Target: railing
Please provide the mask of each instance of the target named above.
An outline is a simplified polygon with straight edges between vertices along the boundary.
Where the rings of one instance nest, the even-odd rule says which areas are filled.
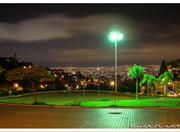
[[[14,97],[20,97],[27,96],[34,95],[34,93],[25,93],[27,94],[22,94],[16,95],[6,96],[0,97],[0,99],[14,98],[12,97],[16,98]],[[53,93],[53,92],[57,93],[60,92],[58,93],[63,92],[67,92],[67,90],[63,90],[59,91],[46,91],[40,92],[36,92],[36,94],[40,94]],[[100,92],[105,92],[109,93],[113,91],[108,91],[100,90]],[[97,90],[84,90],[87,92],[92,92]],[[78,91],[84,91],[82,90],[72,90],[77,92]]]

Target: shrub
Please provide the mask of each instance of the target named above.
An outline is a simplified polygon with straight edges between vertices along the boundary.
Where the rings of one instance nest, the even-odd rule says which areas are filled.
[[[100,101],[111,101],[109,100],[111,99],[105,98]]]
[[[135,85],[136,86],[134,81],[128,81],[130,82],[123,83],[118,86],[118,92],[128,92],[135,93],[136,91]]]
[[[64,105],[66,106],[81,106],[81,102],[74,101],[73,103],[68,103]]]
[[[1,95],[0,96],[8,96],[8,90],[1,90]]]
[[[75,100],[72,104],[72,106],[80,106],[81,103],[76,101]]]
[[[93,84],[87,84],[87,86],[86,90],[97,90],[98,88],[98,86]]]

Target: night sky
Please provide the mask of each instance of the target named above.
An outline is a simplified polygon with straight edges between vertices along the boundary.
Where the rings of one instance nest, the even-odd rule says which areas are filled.
[[[170,60],[180,58],[180,5],[170,5],[164,4],[160,5],[154,4],[141,5],[133,4],[129,5],[125,4],[95,4],[86,5],[82,4],[66,4],[26,5],[15,5],[0,4],[0,56],[5,57],[12,56],[15,51],[17,54],[18,60],[29,61],[39,65],[48,66],[110,66],[114,64],[114,46],[112,42],[108,40],[108,33],[113,30],[115,30],[123,33],[125,37],[123,41],[118,42],[118,65],[131,64],[160,64],[163,59]]]

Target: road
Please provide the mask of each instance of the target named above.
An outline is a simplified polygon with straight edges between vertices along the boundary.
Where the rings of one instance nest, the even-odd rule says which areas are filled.
[[[112,109],[104,108],[91,109],[83,108],[48,108],[42,107],[20,106],[0,104],[0,128],[128,128],[147,127],[148,124],[150,128],[151,127],[163,127],[168,127],[174,124],[180,124],[180,109],[116,109],[110,108]],[[111,114],[115,112],[120,114]],[[178,127],[177,125],[173,127]]]

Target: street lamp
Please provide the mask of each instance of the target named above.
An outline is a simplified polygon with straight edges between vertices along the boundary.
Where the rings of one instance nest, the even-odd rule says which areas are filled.
[[[114,81],[111,81],[110,84],[112,86],[114,86]]]
[[[15,88],[19,87],[19,85],[20,84],[16,83],[14,85]]]
[[[122,33],[115,32],[111,32],[109,36],[110,40],[114,41],[115,45],[115,75],[114,73],[115,77],[115,92],[117,95],[117,41],[121,41],[123,38],[124,37]],[[116,104],[117,97],[115,98],[115,102]]]

